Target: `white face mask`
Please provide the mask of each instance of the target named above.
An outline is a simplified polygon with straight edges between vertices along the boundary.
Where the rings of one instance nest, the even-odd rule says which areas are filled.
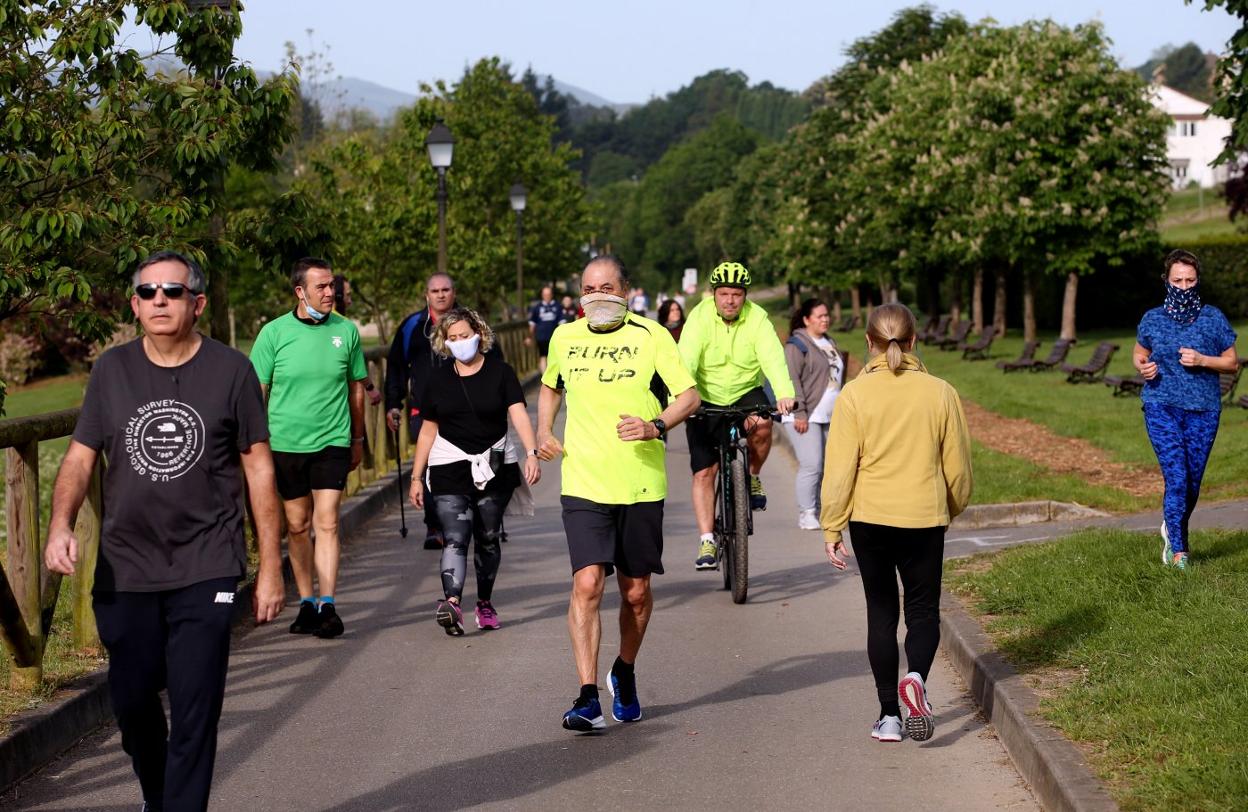
[[[613,328],[623,322],[627,312],[627,303],[625,298],[606,293],[593,293],[582,296],[580,302],[590,326],[599,330]]]
[[[452,354],[454,358],[464,363],[471,361],[477,355],[481,337],[479,334],[475,334],[465,339],[456,341],[452,340],[447,340],[445,344]]]

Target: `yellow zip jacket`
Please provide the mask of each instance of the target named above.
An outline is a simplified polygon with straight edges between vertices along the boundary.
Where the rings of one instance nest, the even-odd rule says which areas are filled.
[[[946,525],[966,508],[973,490],[969,432],[959,396],[950,383],[931,375],[916,357],[906,353],[897,373],[890,372],[884,353],[871,360],[855,380],[846,385],[836,401],[825,451],[821,521],[826,543],[836,542],[850,520],[901,528],[926,528]]]
[[[704,402],[717,405],[731,405],[754,388],[762,385],[764,376],[769,381],[777,399],[795,398],[795,389],[790,378],[783,348],[775,328],[764,308],[747,300],[736,320],[727,323],[718,315],[713,297],[703,300],[691,310],[683,327],[679,344],[679,352],[685,368],[695,380],[698,391]]]

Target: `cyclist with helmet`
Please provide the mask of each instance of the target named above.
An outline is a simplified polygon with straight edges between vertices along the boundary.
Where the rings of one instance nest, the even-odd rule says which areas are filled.
[[[766,311],[746,298],[751,279],[748,269],[738,262],[722,262],[709,275],[713,296],[700,302],[689,313],[678,344],[682,362],[693,377],[705,406],[765,406],[770,403],[762,385],[765,377],[777,398],[776,408],[785,415],[795,407],[795,389],[789,375],[782,344]],[[695,566],[702,571],[718,568],[717,553],[713,532],[714,512],[714,484],[718,466],[717,438],[719,429],[716,419],[689,420],[687,433],[693,477],[692,499],[700,536]],[[761,416],[747,419],[751,505],[756,511],[766,509],[766,495],[759,475],[771,448],[771,423]]]

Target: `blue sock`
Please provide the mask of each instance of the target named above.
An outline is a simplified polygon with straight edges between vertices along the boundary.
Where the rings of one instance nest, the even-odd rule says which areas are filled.
[[[322,595],[320,598],[320,605],[330,604],[331,605],[335,604],[335,600],[333,596]]]
[[[315,596],[302,596],[301,599],[301,603],[312,603],[315,607],[316,601]]]

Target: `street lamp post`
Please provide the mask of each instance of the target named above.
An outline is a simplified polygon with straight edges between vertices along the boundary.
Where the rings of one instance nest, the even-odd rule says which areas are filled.
[[[517,234],[516,256],[517,258],[516,287],[517,303],[519,318],[524,319],[525,303],[523,288],[523,215],[527,202],[527,193],[525,188],[518,180],[511,188],[509,195],[511,207],[516,212]]]
[[[452,161],[454,139],[450,130],[439,120],[431,129],[425,141],[430,161],[438,176],[438,186],[436,196],[438,207],[438,246],[437,273],[445,275],[447,271],[446,240],[446,205],[447,201],[446,172]]]

